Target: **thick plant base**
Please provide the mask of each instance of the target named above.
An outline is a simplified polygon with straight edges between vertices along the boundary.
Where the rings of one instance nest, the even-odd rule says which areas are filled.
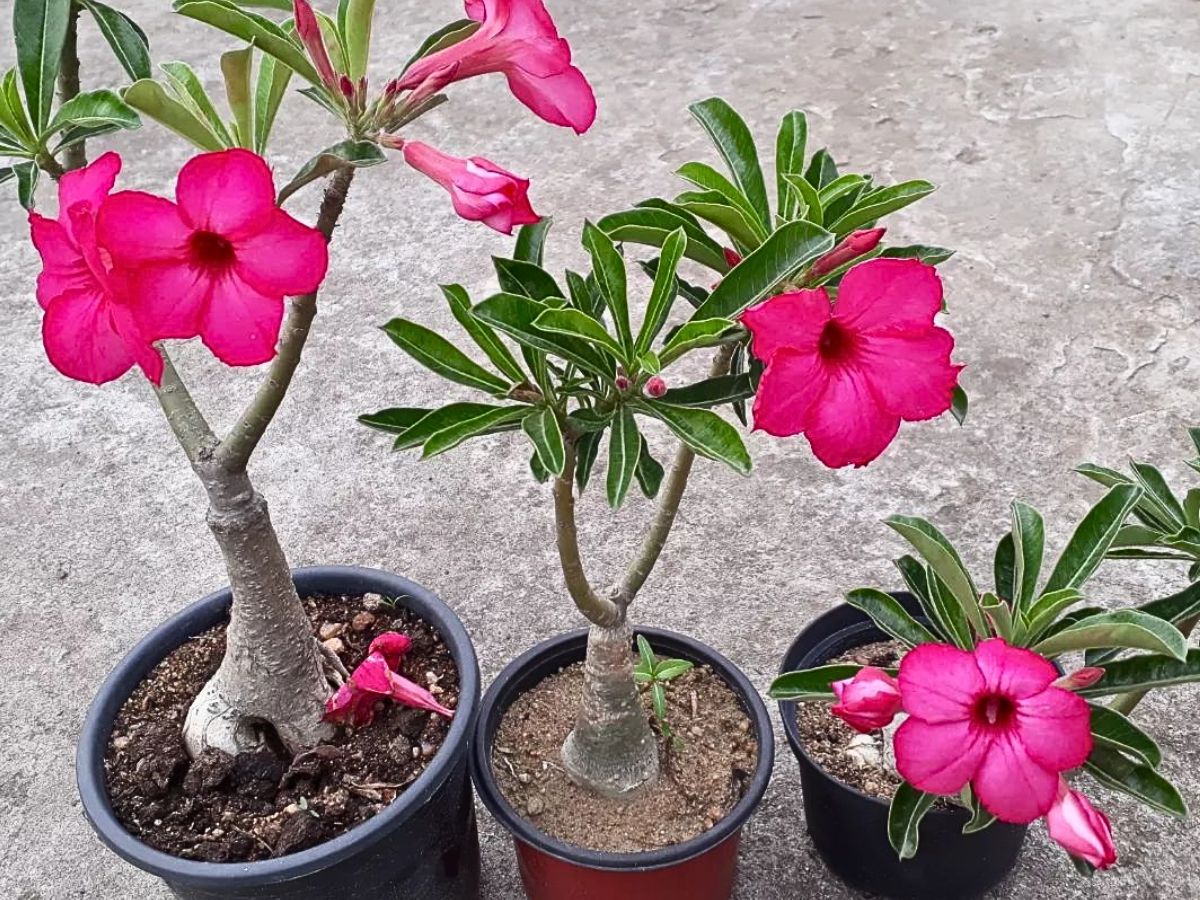
[[[728,900],[734,893],[740,832],[761,801],[770,777],[774,755],[773,734],[765,706],[749,680],[725,658],[702,643],[674,633],[652,629],[637,629],[659,654],[710,666],[735,692],[752,722],[760,753],[746,793],[723,820],[707,832],[675,846],[643,853],[603,853],[569,845],[542,833],[516,811],[503,796],[492,773],[491,760],[497,730],[509,706],[548,675],[584,658],[587,631],[572,632],[542,643],[515,660],[498,677],[485,696],[471,754],[473,777],[484,805],[514,837],[525,894],[531,900],[662,900],[677,897],[693,900]]]
[[[164,657],[189,638],[225,621],[232,598],[228,589],[211,594],[169,620],[141,641],[108,677],[89,710],[77,749],[77,779],[85,813],[103,843],[130,863],[163,879],[176,896],[193,900],[286,900],[479,900],[480,862],[473,798],[468,773],[468,744],[474,729],[480,694],[479,671],[473,648],[461,622],[435,595],[406,579],[380,571],[349,567],[315,567],[294,570],[295,584],[301,595],[377,593],[394,598],[439,630],[453,656],[460,677],[460,698],[455,719],[437,756],[407,791],[371,820],[315,848],[262,862],[218,864],[181,859],[148,847],[128,833],[114,815],[107,793],[103,760],[116,714],[134,689]]]
[[[888,803],[854,789],[825,773],[807,753],[800,737],[794,702],[780,702],[780,714],[789,743],[799,763],[807,828],[816,848],[829,868],[847,883],[869,893],[898,900],[972,900],[1002,882],[1015,865],[1027,832],[1026,827],[999,823],[969,836],[961,833],[970,816],[964,809],[931,809],[921,824],[918,855],[909,860],[899,860],[887,837]],[[784,658],[781,673],[819,666],[849,649],[888,639],[863,612],[843,604],[814,620],[799,636]],[[921,614],[914,598],[907,594],[894,594],[912,614]]]

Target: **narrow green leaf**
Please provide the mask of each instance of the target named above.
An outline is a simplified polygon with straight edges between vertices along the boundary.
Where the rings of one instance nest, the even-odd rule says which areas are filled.
[[[726,272],[729,268],[720,245],[709,236],[694,219],[690,219],[685,210],[663,201],[658,201],[662,206],[641,206],[606,216],[597,222],[597,226],[617,242],[625,242],[661,247],[676,230],[683,228],[687,236],[684,256],[720,273]]]
[[[473,307],[472,313],[476,318],[509,335],[526,347],[550,353],[581,366],[587,371],[611,380],[614,372],[611,361],[586,342],[535,328],[534,321],[548,308],[545,304],[526,297],[502,292],[485,300]]]
[[[576,455],[575,478],[580,494],[584,491],[588,483],[597,455],[603,433],[602,429],[585,433],[579,437],[576,443]]]
[[[453,449],[469,439],[513,427],[527,414],[528,406],[514,406],[501,408],[452,425],[433,434],[425,442],[421,459],[428,459]]]
[[[519,260],[493,257],[493,264],[502,291],[528,297],[535,300],[543,300],[550,297],[565,297],[564,293],[552,276],[537,264]]]
[[[544,467],[548,472],[556,476],[561,476],[565,466],[565,447],[562,433],[555,411],[547,406],[531,412],[522,419],[522,428],[531,440]]]
[[[431,54],[463,41],[479,30],[481,23],[470,19],[461,19],[450,23],[429,35],[402,68],[401,75],[405,72],[417,61]]]
[[[69,126],[85,128],[95,128],[99,126],[114,126],[118,128],[130,129],[139,127],[141,123],[136,111],[111,90],[97,90],[80,93],[59,107],[46,130],[47,135]]]
[[[800,671],[785,673],[777,677],[772,683],[768,691],[770,697],[777,700],[802,702],[816,700],[832,700],[835,696],[831,686],[835,682],[852,678],[864,667],[854,664],[832,664]]]
[[[736,183],[748,200],[763,228],[769,231],[771,223],[770,210],[762,171],[753,137],[745,122],[727,102],[717,96],[690,105],[689,110],[709,135],[728,166]]]
[[[159,67],[166,73],[168,80],[165,86],[174,94],[176,98],[201,118],[227,147],[237,146],[235,142],[198,76],[190,66],[182,62],[165,62]]]
[[[674,205],[685,212],[711,223],[726,233],[737,249],[743,254],[759,246],[763,239],[763,231],[746,211],[717,190],[687,191],[675,196]]]
[[[667,319],[677,293],[676,272],[687,243],[686,233],[683,228],[677,228],[663,243],[662,252],[657,264],[653,285],[641,328],[638,334],[635,346],[636,353],[640,355],[647,352]]]
[[[395,343],[418,362],[448,380],[494,394],[501,395],[507,393],[510,384],[480,366],[469,358],[446,339],[421,325],[402,318],[394,318],[384,326],[384,330]]]
[[[660,682],[656,681],[651,685],[651,691],[653,707],[656,717],[661,724],[667,717],[668,712],[665,688]]]
[[[955,385],[952,394],[952,401],[950,412],[960,426],[965,424],[969,410],[969,399],[965,390],[960,385]]]
[[[1010,598],[1015,608],[1021,611],[1027,610],[1034,600],[1044,552],[1044,524],[1041,516],[1036,509],[1019,501],[1014,501],[1011,506],[1014,553],[1013,594]]]
[[[1026,623],[1024,634],[1026,642],[1035,642],[1056,623],[1063,612],[1084,598],[1074,587],[1045,593],[1023,611],[1023,619]]]
[[[710,410],[672,406],[660,400],[644,400],[644,408],[667,425],[676,435],[701,456],[728,464],[736,471],[744,475],[751,471],[750,456],[737,430],[720,416]]]
[[[6,72],[0,85],[0,125],[23,146],[29,149],[36,149],[36,140],[20,96],[16,69],[11,69]]]
[[[677,406],[707,408],[746,399],[755,395],[755,388],[749,375],[744,373],[737,375],[727,375],[708,379],[683,387],[671,389],[660,399],[665,403]]]
[[[698,162],[688,162],[675,171],[678,176],[692,183],[704,191],[711,191],[721,196],[727,204],[739,210],[752,231],[755,245],[765,239],[769,232],[769,226],[761,221],[756,210],[743,192],[723,175],[706,164]]]
[[[914,258],[931,265],[937,265],[947,260],[954,255],[955,251],[940,247],[924,245],[909,245],[885,248],[880,255],[885,258]]]
[[[777,207],[780,218],[787,222],[795,217],[796,206],[794,195],[786,178],[787,175],[800,175],[803,171],[806,154],[808,125],[805,113],[794,109],[783,116],[777,136],[775,165],[777,185]]]
[[[422,445],[432,435],[459,423],[474,419],[504,407],[480,403],[461,402],[450,404],[429,412],[398,435],[392,449],[399,451]]]
[[[51,147],[51,155],[56,157],[64,148],[86,141],[122,130],[121,126],[112,123],[85,127],[69,126],[63,129],[58,139]]]
[[[613,322],[621,346],[631,355],[634,347],[629,315],[625,265],[611,238],[591,222],[585,222],[583,242],[591,257],[595,276],[601,292],[612,315]]]
[[[625,364],[627,368],[632,368],[632,361],[624,349],[608,332],[602,324],[585,313],[572,308],[548,309],[540,314],[534,323],[535,327],[542,331],[572,336],[593,344],[603,352],[610,353]]]
[[[995,589],[998,596],[1011,599],[1015,596],[1014,583],[1015,559],[1016,552],[1013,533],[1009,532],[1004,535],[997,547],[994,562],[994,577]]]
[[[930,589],[930,593],[937,612],[936,621],[943,623],[953,643],[965,649],[973,648],[975,642],[971,624],[965,611],[942,579],[930,568],[926,568]]]
[[[529,465],[531,473],[535,479],[540,484],[545,484],[551,477],[551,473],[547,471],[536,449],[530,457]]]
[[[643,635],[638,634],[635,641],[639,656],[641,666],[653,675],[656,665],[657,659],[647,639]]]
[[[736,328],[736,322],[723,318],[692,319],[676,330],[666,342],[660,354],[661,363],[665,368],[681,356],[694,349],[714,346],[723,342],[728,338],[730,330]]]
[[[1146,733],[1121,713],[1106,706],[1089,703],[1091,714],[1091,728],[1095,744],[1107,749],[1132,756],[1138,761],[1156,769],[1161,764],[1162,754],[1158,744]]]
[[[925,181],[915,180],[895,185],[872,193],[832,225],[830,230],[840,237],[923,198],[935,190],[935,186]]]
[[[518,384],[525,380],[526,376],[512,354],[492,329],[473,316],[469,296],[463,286],[455,285],[441,285],[441,290],[455,318],[476,344],[482,350],[497,369],[514,384]]]
[[[1059,558],[1044,589],[1047,593],[1061,588],[1078,587],[1085,583],[1102,561],[1119,529],[1142,494],[1141,488],[1133,485],[1117,484],[1083,517]]]
[[[986,622],[990,623],[992,633],[1010,643],[1014,642],[1015,623],[1012,610],[1004,600],[991,593],[984,593],[980,599],[980,608]]]
[[[71,8],[71,0],[13,0],[13,32],[18,66],[28,111],[35,133],[42,133],[49,122],[53,106],[55,85],[59,71]]]
[[[1200,681],[1200,648],[1192,648],[1184,661],[1163,655],[1139,655],[1121,659],[1101,665],[1106,674],[1096,684],[1075,692],[1085,697],[1096,697],[1150,690],[1157,688]]]
[[[384,409],[375,413],[359,415],[357,419],[360,423],[372,428],[388,433],[398,435],[402,434],[433,411],[427,408],[413,408],[402,407]]]
[[[1182,661],[1186,659],[1187,650],[1185,638],[1174,626],[1156,617],[1137,610],[1120,610],[1087,618],[1040,642],[1031,649],[1050,658],[1069,651],[1110,648],[1140,649],[1172,656]]]
[[[197,20],[256,45],[264,52],[274,57],[312,85],[320,87],[322,83],[319,75],[297,42],[278,25],[266,17],[247,11],[230,0],[176,0],[172,8],[180,14]]]
[[[1185,513],[1185,518],[1188,525],[1195,528],[1200,528],[1200,488],[1193,488],[1188,490],[1184,503]]]
[[[1177,593],[1151,601],[1137,608],[1150,615],[1155,616],[1177,626],[1200,615],[1200,581],[1196,581]]]
[[[839,174],[836,164],[827,149],[821,148],[814,153],[807,168],[804,173],[804,178],[812,187],[818,191],[836,179]]]
[[[255,151],[261,155],[266,151],[276,117],[293,72],[284,64],[269,55],[261,55],[255,89],[254,108]]]
[[[1160,470],[1151,465],[1130,460],[1130,466],[1134,473],[1137,481],[1144,489],[1142,501],[1153,506],[1157,512],[1176,529],[1184,527],[1187,523],[1184,508],[1167,483]]]
[[[1165,778],[1149,766],[1135,762],[1105,747],[1095,747],[1085,766],[1087,772],[1105,786],[1122,792],[1159,811],[1181,818],[1187,816],[1187,806],[1177,789]]]
[[[941,640],[948,642],[965,649],[972,647],[970,629],[959,608],[951,602],[951,613],[956,611],[958,616],[948,615],[935,586],[931,583],[928,570],[921,562],[909,555],[905,555],[894,561],[909,591],[918,599],[922,610]],[[956,624],[961,620],[961,628]]]
[[[552,217],[542,217],[538,222],[520,226],[514,250],[514,259],[540,267],[543,265],[545,241],[553,222]]]
[[[361,140],[346,140],[325,149],[309,160],[280,191],[277,199],[278,205],[283,205],[287,199],[307,184],[327,176],[343,167],[364,168],[385,163],[388,159],[379,146],[371,141]]]
[[[375,0],[349,0],[345,8],[344,24],[341,29],[345,43],[348,74],[352,81],[356,82],[366,75],[371,39]]]
[[[135,83],[124,91],[123,98],[127,104],[187,140],[200,149],[206,151],[219,151],[227,148],[225,143],[197,113],[169,95],[158,82],[146,79]]]
[[[16,176],[16,172],[12,166],[7,166],[3,167],[0,167],[0,184],[3,184],[15,178]]]
[[[610,507],[619,508],[622,504],[635,476],[642,439],[631,411],[625,407],[615,417],[609,441],[609,453],[607,475],[607,496]]]
[[[35,206],[35,194],[40,172],[35,162],[23,162],[16,164],[12,167],[16,178],[18,199],[22,207],[27,210],[32,210]]]
[[[103,36],[120,64],[133,81],[150,78],[152,74],[148,43],[144,34],[127,15],[97,0],[78,0],[80,6],[90,12]]]
[[[940,577],[962,609],[971,625],[979,636],[988,633],[978,603],[978,592],[958,553],[946,537],[933,525],[924,519],[897,515],[889,517],[885,522],[907,540],[929,564],[935,573]]]
[[[881,630],[908,646],[913,647],[923,643],[937,643],[935,636],[909,614],[895,598],[881,591],[871,588],[862,588],[849,591],[844,597],[847,603],[867,614]]]
[[[656,498],[665,474],[663,466],[651,455],[648,445],[643,435],[635,474],[642,492],[648,499]]]
[[[904,781],[893,796],[888,815],[888,833],[889,841],[901,860],[911,859],[917,854],[919,847],[919,829],[921,821],[936,799],[934,795],[921,792]]]
[[[654,677],[658,680],[666,682],[670,681],[686,673],[694,668],[694,663],[686,660],[676,659],[668,659],[660,662],[655,666],[654,673]]]
[[[822,224],[824,216],[817,189],[810,184],[804,177],[798,174],[788,174],[783,177],[792,190],[795,214],[792,218],[808,220],[818,226]]]
[[[985,808],[972,790],[968,787],[964,791],[967,795],[967,807],[971,814],[971,819],[963,826],[962,833],[966,835],[977,833],[982,831],[989,827],[996,821],[996,817]]]
[[[252,88],[253,46],[248,46],[243,49],[224,52],[221,56],[220,63],[225,85],[227,103],[233,115],[238,146],[254,151],[256,143],[254,108],[254,98]]]

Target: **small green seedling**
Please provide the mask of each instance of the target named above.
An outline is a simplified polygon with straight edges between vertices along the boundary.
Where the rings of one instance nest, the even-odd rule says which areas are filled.
[[[694,664],[690,661],[678,659],[658,659],[646,639],[639,634],[636,639],[640,659],[634,669],[634,677],[637,684],[650,686],[654,714],[660,732],[669,740],[674,740],[674,734],[667,721],[667,713],[666,690],[669,682],[693,668]]]

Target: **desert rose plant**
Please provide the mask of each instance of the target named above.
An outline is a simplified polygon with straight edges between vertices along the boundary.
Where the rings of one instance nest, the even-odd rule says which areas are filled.
[[[1083,588],[1107,555],[1116,552],[1131,512],[1145,508],[1146,492],[1131,479],[1114,478],[1114,486],[1083,518],[1043,582],[1044,524],[1039,512],[1022,502],[1012,504],[1012,526],[996,547],[993,590],[981,589],[946,536],[925,519],[894,515],[886,523],[908,541],[920,557],[902,556],[896,564],[921,613],[914,617],[894,596],[873,588],[848,592],[846,602],[868,614],[880,629],[904,647],[897,672],[837,663],[779,676],[770,691],[779,700],[832,702],[830,711],[862,734],[888,728],[901,713],[905,717],[892,737],[896,769],[905,782],[893,797],[888,827],[891,843],[902,859],[917,854],[919,823],[938,796],[950,796],[973,812],[963,833],[979,832],[997,820],[1024,825],[1044,817],[1051,835],[1085,871],[1114,865],[1117,856],[1108,818],[1070,785],[1076,774],[1085,773],[1102,785],[1128,794],[1154,809],[1181,817],[1187,812],[1179,791],[1158,771],[1163,757],[1155,740],[1105,699],[1200,679],[1200,650],[1189,650],[1178,624],[1194,620],[1200,609],[1197,587],[1133,608],[1112,610],[1088,604]],[[1066,653],[1085,652],[1085,667],[1064,672]]]
[[[950,252],[928,247],[884,247],[878,219],[933,190],[926,182],[879,188],[866,175],[839,175],[828,152],[805,153],[806,118],[796,111],[783,119],[776,160],[778,200],[771,210],[753,138],[742,119],[723,100],[711,99],[691,107],[725,158],[733,180],[704,163],[689,163],[680,172],[706,188],[669,201],[657,199],[582,227],[582,242],[591,262],[586,275],[568,270],[560,282],[542,266],[547,223],[523,227],[512,258],[494,260],[500,292],[474,303],[459,284],[441,287],[451,312],[488,362],[486,366],[417,322],[397,317],[384,330],[399,347],[436,374],[484,394],[483,400],[455,402],[437,409],[394,407],[361,417],[364,423],[395,435],[394,448],[433,457],[477,436],[520,430],[531,444],[530,471],[538,481],[551,483],[559,559],[568,594],[590,625],[582,704],[561,755],[571,778],[601,794],[620,796],[657,778],[656,742],[638,694],[637,680],[660,688],[672,662],[643,658],[635,673],[628,613],[666,545],[698,456],[748,474],[752,460],[737,428],[714,409],[753,400],[754,425],[776,436],[805,434],[819,460],[830,466],[867,465],[890,444],[902,422],[935,418],[962,402],[950,333],[934,323],[943,306],[942,283],[931,262],[947,258]],[[638,550],[621,578],[605,588],[593,582],[579,545],[575,497],[592,483],[601,457],[607,458],[603,489],[612,508],[621,506],[637,488],[658,502]],[[639,264],[649,277],[640,291],[620,244],[654,246],[660,255]],[[649,437],[661,427],[678,441],[669,473],[654,456]],[[694,380],[679,363],[702,349],[715,353],[708,377]],[[684,279],[680,267],[684,257],[708,269],[703,281],[720,280],[711,292]]]
[[[47,357],[63,375],[99,386],[137,367],[150,384],[209,501],[208,524],[223,554],[234,596],[225,657],[189,711],[183,737],[193,756],[210,747],[235,754],[260,742],[265,724],[295,753],[332,735],[333,722],[366,720],[373,701],[381,696],[450,713],[395,673],[404,635],[382,635],[352,678],[313,636],[263,499],[252,484],[247,465],[285,398],[312,326],[328,262],[327,250],[357,170],[387,162],[387,149],[402,150],[404,162],[448,190],[457,213],[503,232],[538,220],[527,197],[528,182],[482,157],[460,159],[408,137],[415,121],[447,99],[442,90],[463,79],[502,71],[518,99],[544,120],[583,132],[596,115],[593,94],[540,0],[467,0],[465,17],[422,41],[409,63],[376,91],[366,79],[375,7],[373,0],[342,0],[329,16],[302,0],[240,4],[226,0],[179,0],[176,12],[226,32],[242,45],[219,57],[229,114],[223,117],[197,74],[185,63],[163,63],[161,81],[152,80],[146,37],[128,17],[95,0],[17,0],[13,11],[19,70],[5,75],[0,103],[0,151],[17,160],[0,178],[13,179],[30,214],[31,236],[44,264],[37,285]],[[140,114],[174,131],[201,151],[179,170],[173,199],[115,187],[123,161],[111,151],[87,165],[86,140],[139,124]],[[227,366],[267,366],[259,384],[226,436],[215,434],[173,363],[167,341],[197,338]],[[293,78],[304,84],[299,91],[344,127],[346,140],[320,151],[282,186],[264,157],[273,126]],[[80,92],[75,23],[81,9],[91,13],[134,83],[120,91]],[[283,206],[297,191],[324,178],[328,182],[314,226],[295,219]],[[57,181],[57,214],[44,216],[36,191],[39,170]],[[293,14],[281,22],[244,7],[258,6]],[[62,103],[52,103],[57,78]]]

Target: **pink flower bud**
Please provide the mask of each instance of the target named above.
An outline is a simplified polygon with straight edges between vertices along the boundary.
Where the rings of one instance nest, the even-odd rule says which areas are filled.
[[[353,100],[355,97],[355,86],[351,79],[345,75],[339,77],[338,85],[339,89],[343,96],[348,100]]]
[[[880,669],[872,667],[864,667],[853,678],[835,682],[831,686],[838,702],[830,708],[833,714],[861,733],[868,733],[889,725],[901,708],[900,685],[895,679]]]
[[[1070,691],[1077,691],[1090,687],[1099,681],[1105,674],[1105,670],[1098,667],[1082,667],[1054,681],[1052,686]]]
[[[832,250],[817,260],[812,266],[811,275],[817,277],[823,276],[877,247],[886,231],[883,227],[851,233]]]
[[[405,140],[397,135],[382,133],[378,136],[378,141],[381,146],[394,150],[402,150],[405,144]]]
[[[501,233],[510,234],[514,226],[539,222],[540,217],[532,209],[528,196],[529,181],[516,176],[483,157],[459,158],[451,156],[419,141],[406,141],[403,149],[405,161],[411,166],[431,178],[449,192],[456,212],[465,219],[482,222]]]
[[[723,253],[726,263],[732,268],[739,264],[742,260],[742,256],[732,249],[727,247],[723,249]]]
[[[387,100],[391,100],[400,93],[400,82],[398,78],[394,78],[386,84],[384,93]]]
[[[623,392],[627,391],[631,388],[631,383],[628,377],[624,375],[617,375],[615,379],[615,385],[618,391]]]
[[[663,378],[657,375],[650,378],[644,385],[644,391],[647,396],[655,399],[660,398],[667,392],[667,386]]]
[[[1093,807],[1089,800],[1081,794],[1070,789],[1065,780],[1060,778],[1057,800],[1045,817],[1050,837],[1072,855],[1083,859],[1099,870],[1107,869],[1117,862],[1117,854],[1112,837],[1111,824],[1107,816]]]
[[[339,82],[327,51],[319,23],[315,13],[308,0],[293,0],[293,11],[297,33],[324,84],[331,88]]]

